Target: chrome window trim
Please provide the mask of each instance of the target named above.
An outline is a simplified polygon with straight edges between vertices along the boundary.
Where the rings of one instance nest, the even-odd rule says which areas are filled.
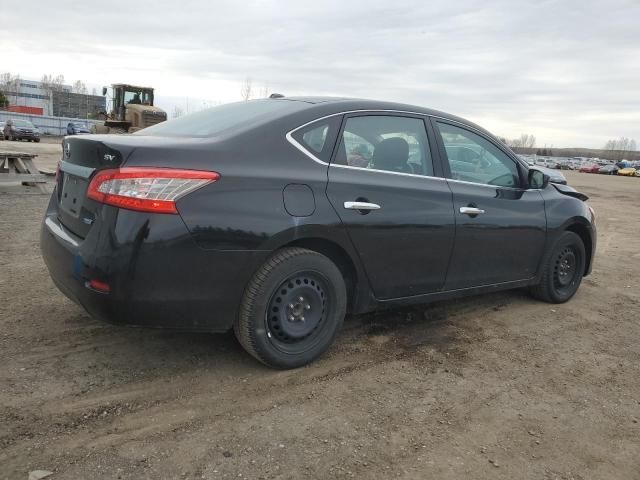
[[[401,172],[396,172],[387,170],[383,170],[371,168],[350,166],[348,165],[335,164],[331,164],[330,167],[335,168],[358,170],[369,172],[375,172],[396,175],[412,177],[424,179],[431,179],[441,181],[446,181],[447,179],[443,177],[431,176],[425,175],[413,174]]]
[[[497,185],[493,185],[489,184],[472,182],[453,179],[445,179],[449,182],[453,182],[462,184],[466,184],[473,185],[495,189],[499,188],[500,189],[505,189],[521,191],[527,191],[538,190],[536,189],[530,189],[519,187],[513,187]]]
[[[332,164],[323,161],[310,152],[292,136],[297,131],[317,122],[340,115],[344,115],[356,113],[395,113],[415,115],[426,118],[433,118],[442,120],[459,125],[476,133],[484,138],[486,134],[473,126],[456,120],[436,115],[426,113],[401,110],[383,109],[362,109],[360,110],[350,110],[338,112],[320,117],[305,123],[287,132],[285,136],[288,142],[307,156],[316,162],[322,165],[335,167],[379,172],[398,175],[402,175],[414,177],[429,178],[467,184],[483,186],[493,188],[504,188],[514,190],[540,190],[538,189],[528,189],[520,187],[514,187],[498,186],[472,182],[450,179],[450,178],[394,172],[360,167],[354,167],[346,165]],[[529,168],[521,160],[512,158],[515,162]],[[493,143],[490,139],[486,139]]]
[[[329,164],[321,160],[314,155],[310,152],[302,145],[294,139],[291,135],[295,130],[292,130],[286,134],[286,137],[289,142],[290,143],[308,157],[314,161],[320,164],[325,166],[329,165]]]
[[[342,112],[328,115],[315,119],[299,126],[287,132],[285,136],[288,142],[290,143],[304,154],[316,162],[320,164],[326,166],[330,164],[322,160],[317,157],[296,140],[292,135],[297,131],[317,122],[339,115],[343,114]]]

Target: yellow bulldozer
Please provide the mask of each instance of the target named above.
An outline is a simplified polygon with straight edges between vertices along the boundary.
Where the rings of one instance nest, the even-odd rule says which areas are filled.
[[[104,120],[104,125],[95,125],[91,128],[93,133],[110,134],[131,133],[167,120],[167,113],[154,105],[154,88],[125,84],[112,84],[111,89],[111,112],[100,112]],[[108,91],[108,87],[103,87],[102,93],[105,97]]]

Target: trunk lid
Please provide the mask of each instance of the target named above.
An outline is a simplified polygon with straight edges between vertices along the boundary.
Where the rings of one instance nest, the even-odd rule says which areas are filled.
[[[88,185],[91,177],[96,170],[119,167],[136,147],[116,143],[112,139],[105,136],[93,136],[91,137],[66,137],[63,141],[63,152],[59,167],[56,192],[58,203],[58,219],[66,228],[79,237],[84,238],[89,232],[102,205],[87,198],[86,194]]]

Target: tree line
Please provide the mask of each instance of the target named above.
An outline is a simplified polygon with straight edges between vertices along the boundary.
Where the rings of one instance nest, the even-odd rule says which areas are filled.
[[[630,153],[637,151],[637,145],[635,140],[631,138],[624,137],[620,137],[616,139],[611,139],[606,142],[604,146],[604,150],[612,153],[618,160],[628,159]]]
[[[615,160],[631,159],[637,157],[637,143],[634,138],[622,137],[608,140],[600,151],[603,158]],[[513,149],[518,153],[525,153],[529,154],[534,153],[541,156],[553,156],[553,150],[545,145],[544,149],[539,148],[534,151],[536,144],[536,139],[535,135],[523,133],[517,138],[513,139],[509,139],[499,136],[497,137],[500,141]],[[561,149],[565,151],[569,149]]]

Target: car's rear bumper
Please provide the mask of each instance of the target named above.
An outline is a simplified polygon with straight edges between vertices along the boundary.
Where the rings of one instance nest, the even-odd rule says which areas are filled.
[[[48,212],[43,222],[41,233],[41,248],[43,257],[54,283],[68,297],[80,305],[92,316],[111,323],[217,332],[231,329],[246,284],[257,266],[263,262],[268,252],[258,251],[218,251],[204,250],[196,245],[178,215],[161,215],[162,227],[147,215],[134,212],[124,212],[121,226],[116,222],[115,228],[92,235],[95,229],[84,239],[75,236],[59,222],[55,213]],[[89,280],[97,280],[109,285],[110,293],[103,293],[89,287]]]

